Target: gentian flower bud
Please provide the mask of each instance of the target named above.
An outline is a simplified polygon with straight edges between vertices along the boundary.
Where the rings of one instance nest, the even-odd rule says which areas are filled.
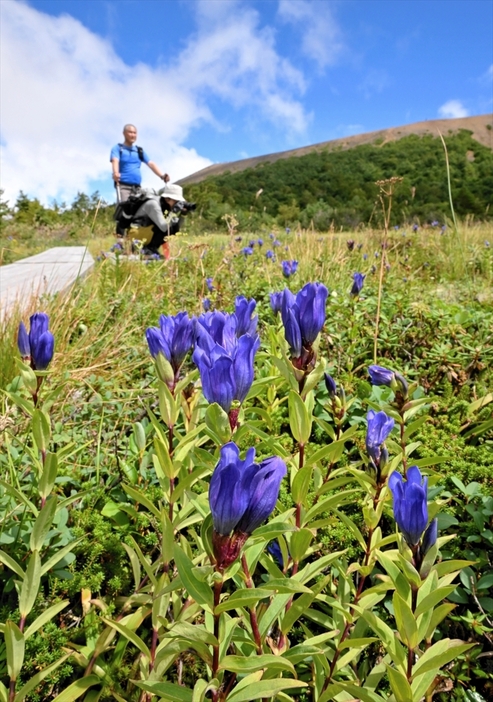
[[[245,334],[255,335],[258,322],[258,315],[252,316],[257,303],[254,299],[247,300],[244,296],[237,296],[235,302],[235,310],[234,315],[236,318],[237,323],[236,328],[236,336],[240,337]]]
[[[28,335],[24,323],[19,324],[18,337],[18,345],[22,358],[31,358],[31,365],[34,370],[45,370],[53,358],[54,350],[54,338],[52,333],[48,330],[49,322],[49,316],[45,313],[35,313],[30,318],[30,330]]]
[[[394,426],[394,419],[388,416],[385,412],[381,411],[377,413],[373,410],[370,410],[367,415],[367,422],[368,422],[366,438],[366,448],[368,454],[378,468],[380,464],[382,449],[382,445],[389,435]]]
[[[283,293],[281,292],[275,292],[269,294],[270,300],[270,305],[272,310],[276,315],[281,312],[282,307]]]
[[[394,372],[378,365],[370,365],[368,371],[370,376],[370,380],[373,385],[381,386],[382,385],[390,387],[395,378]]]
[[[209,311],[211,306],[211,302],[209,298],[204,298],[202,301],[202,306],[205,312]]]
[[[29,337],[27,331],[23,322],[21,321],[19,326],[17,342],[19,351],[22,358],[26,359],[30,357],[31,353],[29,341]]]
[[[390,387],[399,398],[398,399],[402,402],[408,397],[408,385],[406,380],[401,374],[377,365],[373,365],[368,367],[371,383],[374,385],[381,385]]]
[[[334,399],[336,395],[337,390],[337,386],[335,380],[327,373],[324,374],[325,383],[329,396],[330,399]]]
[[[428,520],[427,495],[427,477],[423,479],[417,466],[411,466],[407,472],[407,478],[405,482],[399,473],[393,472],[389,479],[389,487],[392,492],[393,500],[394,517],[408,545],[412,547],[417,546],[427,526]],[[432,526],[427,537],[427,548],[431,547],[436,539],[436,526]]]
[[[207,279],[206,277],[206,285],[209,291],[211,292],[214,290],[213,279],[212,277],[208,277]]]
[[[360,294],[364,284],[365,275],[361,273],[355,273],[353,276],[353,284],[349,295],[357,297]]]

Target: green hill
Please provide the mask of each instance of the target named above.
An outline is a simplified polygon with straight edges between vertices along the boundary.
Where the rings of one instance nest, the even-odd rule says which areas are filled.
[[[297,225],[324,230],[330,227],[354,227],[362,223],[376,222],[380,216],[377,181],[395,177],[402,178],[393,201],[392,224],[415,222],[422,224],[436,220],[443,222],[450,214],[445,153],[439,136],[412,134],[389,141],[382,137],[348,148],[333,145],[292,156],[285,153],[272,162],[261,157],[255,166],[202,178],[206,171],[196,174],[197,182],[193,183],[194,175],[183,180],[188,199],[197,201],[203,220],[220,224],[224,214],[235,214],[240,227],[276,224],[284,226]],[[452,193],[456,214],[462,217],[472,216],[482,220],[491,218],[493,211],[493,151],[474,137],[472,130],[461,129],[445,136],[450,166]],[[484,126],[491,134],[491,123]]]

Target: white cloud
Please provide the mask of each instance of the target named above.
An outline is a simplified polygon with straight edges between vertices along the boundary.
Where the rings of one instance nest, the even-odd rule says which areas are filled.
[[[438,109],[438,116],[444,119],[455,118],[461,118],[466,117],[469,115],[468,111],[459,100],[450,100],[445,103]]]
[[[2,187],[11,203],[20,189],[46,202],[52,197],[70,201],[78,191],[90,192],[91,183],[110,180],[109,150],[119,139],[123,122],[132,122],[138,126],[141,143],[154,161],[176,179],[209,165],[211,161],[183,145],[193,128],[205,123],[216,125],[216,118],[207,105],[211,97],[220,99],[237,108],[254,108],[259,115],[287,131],[303,132],[309,119],[297,97],[304,89],[304,76],[276,51],[273,32],[268,28],[259,28],[259,14],[238,2],[196,2],[197,31],[189,37],[185,49],[168,64],[152,67],[142,64],[127,66],[116,53],[111,43],[90,31],[69,15],[55,17],[39,12],[21,1],[2,2],[1,42],[2,94],[1,109]],[[144,184],[155,187],[159,183],[150,170],[143,168]]]
[[[301,48],[306,55],[317,63],[321,69],[334,63],[343,49],[343,43],[340,29],[333,16],[329,1],[315,2],[311,0],[279,0],[278,14],[281,20],[299,28],[302,34]]]

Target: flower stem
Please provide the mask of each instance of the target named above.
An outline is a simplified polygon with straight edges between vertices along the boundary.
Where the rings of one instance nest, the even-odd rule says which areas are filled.
[[[256,608],[253,604],[250,608],[250,621],[256,645],[258,655],[262,655],[263,652],[262,641],[257,618]],[[254,584],[249,570],[245,555],[242,553],[241,561],[243,570],[245,575],[247,588],[254,588]]]

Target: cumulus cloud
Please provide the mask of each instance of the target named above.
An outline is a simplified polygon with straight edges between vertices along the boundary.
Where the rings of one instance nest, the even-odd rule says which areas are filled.
[[[449,100],[441,106],[438,110],[438,114],[441,118],[445,119],[452,118],[461,118],[466,117],[469,115],[468,111],[459,100]]]
[[[343,43],[340,29],[333,15],[331,7],[327,0],[323,2],[312,2],[312,0],[279,0],[278,15],[281,20],[298,27],[302,34],[301,47],[305,55],[314,60],[321,69],[334,63],[343,49]]]
[[[210,164],[210,160],[184,145],[192,130],[205,123],[216,125],[218,120],[209,107],[211,98],[220,99],[237,108],[253,108],[265,119],[288,131],[304,132],[308,118],[299,97],[305,88],[303,74],[276,52],[273,30],[260,27],[258,13],[238,2],[196,4],[197,29],[189,36],[182,52],[166,63],[153,67],[141,63],[129,67],[116,53],[110,41],[95,34],[69,15],[54,17],[38,11],[23,2],[2,2],[1,46],[2,88],[1,116],[2,186],[11,202],[20,189],[46,202],[52,197],[69,200],[79,191],[89,192],[93,182],[109,180],[109,149],[116,142],[124,122],[132,122],[138,126],[142,144],[153,160],[176,180]],[[156,186],[156,178],[144,167],[144,185]]]

